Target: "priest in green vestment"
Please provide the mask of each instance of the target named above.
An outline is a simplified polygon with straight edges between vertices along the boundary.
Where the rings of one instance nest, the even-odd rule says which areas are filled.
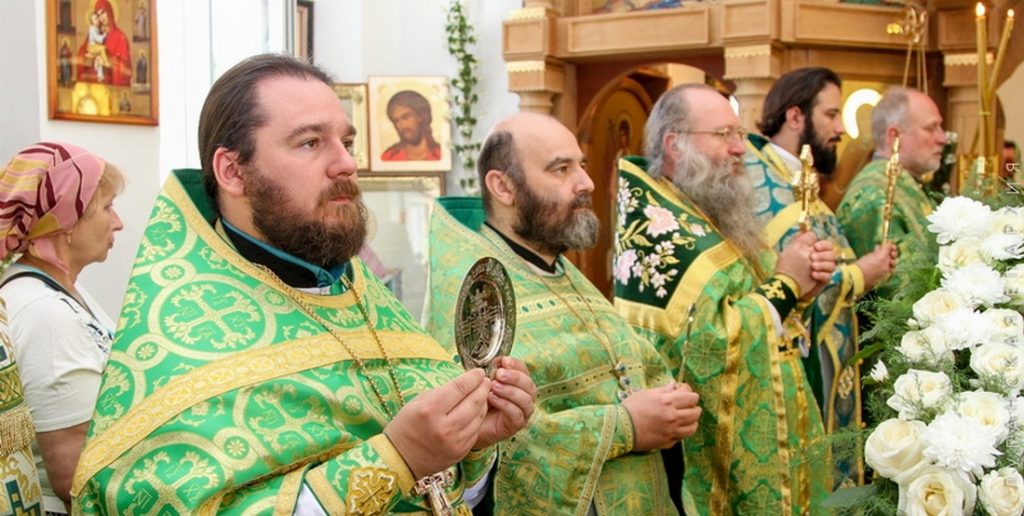
[[[584,156],[573,134],[554,118],[524,112],[501,121],[486,138],[478,164],[484,198],[443,198],[435,205],[430,232],[430,290],[428,329],[441,343],[454,350],[453,313],[463,276],[478,259],[488,256],[498,259],[509,273],[516,297],[515,339],[511,354],[526,363],[538,388],[537,409],[527,428],[499,446],[499,457],[493,480],[494,514],[610,514],[676,514],[659,448],[667,448],[695,431],[698,414],[697,397],[688,386],[675,383],[654,347],[636,334],[601,293],[562,255],[566,250],[592,247],[597,239],[598,221],[590,206],[594,185],[583,166]]]
[[[858,299],[891,272],[895,259],[895,247],[890,243],[878,246],[859,259],[850,247],[831,209],[813,193],[813,203],[805,215],[794,193],[794,178],[801,176],[802,164],[799,155],[804,144],[810,147],[815,172],[829,178],[836,166],[836,145],[844,133],[841,115],[841,79],[828,68],[810,67],[788,72],[778,79],[766,97],[759,126],[763,135],[748,135],[745,166],[755,192],[755,213],[764,225],[762,240],[779,252],[800,232],[801,217],[805,217],[811,229],[819,238],[831,241],[840,262],[831,280],[805,312],[794,312],[784,324],[788,338],[797,338],[804,355],[805,370],[821,410],[826,431],[832,432],[846,428],[861,429],[861,374],[857,363],[850,362],[858,350],[858,330],[855,306]],[[835,481],[838,485],[863,482],[863,464],[854,457],[841,458],[837,455]]]
[[[42,513],[42,493],[32,446],[35,436],[35,427],[28,406],[24,401],[23,390],[14,353],[13,345],[8,334],[8,322],[5,302],[0,298],[0,514],[25,515]]]
[[[493,444],[519,430],[532,413],[533,385],[521,362],[502,360],[500,378],[492,382],[480,369],[464,372],[355,256],[365,240],[365,216],[350,149],[354,133],[329,77],[317,68],[285,55],[259,55],[240,62],[214,83],[201,113],[199,130],[203,170],[176,170],[156,201],[135,260],[110,359],[102,381],[94,418],[72,485],[75,514],[369,514],[412,513],[469,514],[464,493],[482,480],[495,456]]]
[[[922,186],[940,166],[943,146],[946,142],[946,134],[942,126],[942,117],[934,101],[922,92],[907,88],[895,87],[888,90],[875,107],[872,114],[872,130],[875,146],[874,158],[854,178],[837,210],[837,218],[856,255],[861,256],[869,252],[882,242],[883,221],[887,184],[886,170],[895,138],[899,138],[899,162],[903,170],[897,178],[888,239],[896,244],[901,254],[930,241],[927,217],[936,206],[936,202]],[[891,281],[886,283],[879,295],[890,295],[895,285]]]
[[[831,243],[806,232],[797,236],[777,254],[761,242],[761,222],[754,216],[752,187],[743,167],[745,133],[725,97],[705,85],[683,85],[666,92],[656,103],[646,125],[646,146],[649,159],[629,158],[619,161],[618,221],[614,260],[615,305],[637,331],[654,342],[678,380],[689,384],[699,395],[703,411],[696,434],[682,442],[685,456],[684,489],[688,515],[813,514],[832,487],[830,457],[819,410],[800,361],[800,351],[791,340],[783,338],[782,324],[799,304],[808,302],[830,280],[836,265]]]

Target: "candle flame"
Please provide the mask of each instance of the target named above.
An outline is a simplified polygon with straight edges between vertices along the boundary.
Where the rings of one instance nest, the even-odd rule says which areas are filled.
[[[976,4],[976,8],[975,10],[977,18],[981,18],[985,16],[985,7],[983,3],[979,2]]]
[[[1007,12],[1007,16],[1011,21],[1014,17],[1014,11],[1013,9],[1009,9]]]

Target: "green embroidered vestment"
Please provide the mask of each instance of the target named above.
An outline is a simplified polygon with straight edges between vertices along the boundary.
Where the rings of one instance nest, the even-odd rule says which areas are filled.
[[[877,159],[868,164],[855,176],[837,210],[838,220],[853,249],[858,256],[862,256],[881,243],[887,180],[885,172],[887,160]],[[889,235],[889,239],[897,245],[901,255],[908,256],[911,250],[930,241],[927,217],[936,208],[936,203],[906,170],[897,177]],[[889,295],[896,284],[891,280],[884,284],[880,295]]]
[[[857,258],[842,232],[832,210],[818,198],[812,210],[811,229],[818,237],[832,242],[837,254],[837,269],[831,280],[801,317],[809,323],[810,337],[813,344],[808,357],[804,359],[805,370],[822,412],[825,429],[830,432],[845,428],[861,429],[861,394],[859,365],[850,361],[858,350],[858,331],[855,305],[864,290],[863,274],[855,262]],[[765,225],[762,235],[765,242],[779,253],[799,231],[800,204],[795,200],[792,185],[792,176],[785,162],[768,140],[758,135],[750,135],[747,142],[746,169],[755,191],[757,215]],[[863,483],[863,467],[858,460],[848,460],[836,465],[840,474],[834,479],[838,482]]]
[[[351,262],[351,285],[359,294],[392,365],[401,392],[395,392],[384,360],[350,289],[338,295],[319,296],[282,288],[263,270],[244,259],[215,230],[211,200],[204,196],[198,170],[176,171],[158,197],[135,260],[109,364],[103,376],[94,419],[74,478],[75,509],[82,514],[292,514],[300,488],[305,484],[329,514],[423,513],[429,507],[423,497],[412,494],[413,475],[381,430],[400,404],[459,375],[462,369],[421,328],[402,306],[357,258]],[[464,459],[449,495],[461,515],[469,512],[460,499],[464,486],[481,478],[491,456],[485,454]],[[296,297],[317,313],[323,324],[298,307]],[[387,404],[386,410],[368,382],[373,382]],[[366,364],[358,368],[356,356]]]
[[[495,514],[586,514],[592,502],[598,514],[675,514],[660,452],[634,453],[632,420],[617,398],[620,386],[612,370],[614,363],[600,338],[610,345],[625,369],[632,386],[638,389],[663,385],[672,379],[652,345],[638,337],[604,297],[573,265],[562,259],[563,269],[558,275],[542,278],[492,230],[482,225],[484,214],[480,198],[443,198],[434,207],[430,232],[430,295],[427,327],[433,336],[454,354],[454,309],[463,277],[479,258],[492,255],[505,265],[514,286],[517,304],[515,340],[511,355],[526,363],[538,388],[536,411],[527,427],[499,446],[499,462],[494,478]]]
[[[775,253],[764,252],[753,262],[742,257],[669,181],[652,179],[643,169],[647,164],[639,157],[619,161],[618,223],[614,261],[615,305],[637,331],[654,342],[678,380],[689,384],[701,397],[702,413],[696,435],[683,441],[685,458],[684,491],[687,513],[705,515],[800,514],[813,509],[831,490],[830,468],[819,467],[829,457],[820,415],[800,361],[799,350],[777,335],[770,305],[774,305],[783,321],[796,304],[792,287],[780,276],[765,277],[774,267]]]

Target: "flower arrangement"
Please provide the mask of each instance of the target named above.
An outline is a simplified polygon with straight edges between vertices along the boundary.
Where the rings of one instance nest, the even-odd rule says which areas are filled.
[[[870,372],[878,402],[869,407],[878,424],[865,441],[864,459],[878,476],[869,488],[874,494],[896,498],[896,512],[903,514],[970,514],[1021,515],[1024,511],[1024,394],[1024,316],[1024,209],[1007,207],[996,210],[966,197],[948,197],[928,219],[940,247],[924,282],[929,290],[913,302],[898,345],[887,346]]]

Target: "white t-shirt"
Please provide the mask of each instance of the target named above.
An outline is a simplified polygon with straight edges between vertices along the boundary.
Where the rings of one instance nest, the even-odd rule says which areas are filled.
[[[0,288],[0,293],[7,305],[10,335],[19,367],[26,401],[38,432],[53,431],[71,427],[91,420],[99,388],[101,376],[109,355],[113,334],[113,323],[92,298],[77,284],[76,289],[86,301],[92,314],[71,297],[50,287],[37,276],[18,277]],[[52,492],[37,443],[33,443],[46,511],[64,513],[64,505]],[[33,269],[13,263],[0,281],[20,272]]]

